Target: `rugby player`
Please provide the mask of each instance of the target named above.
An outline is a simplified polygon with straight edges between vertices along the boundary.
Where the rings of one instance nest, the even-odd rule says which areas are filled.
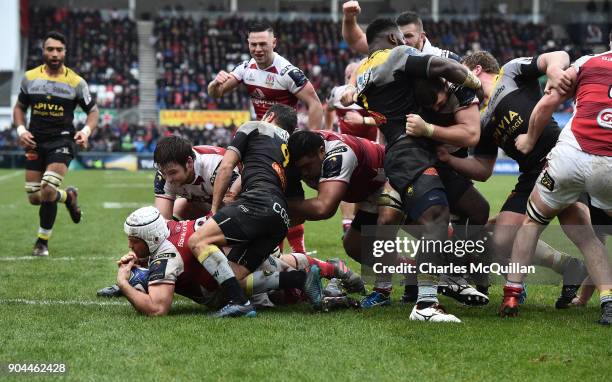
[[[434,56],[422,55],[415,49],[404,45],[404,37],[395,23],[388,19],[377,19],[370,24],[366,32],[370,54],[367,60],[360,65],[357,71],[358,101],[375,119],[387,143],[384,166],[386,174],[404,213],[422,226],[424,238],[430,240],[445,240],[448,233],[449,216],[448,203],[443,186],[434,167],[437,160],[432,141],[426,138],[407,136],[405,132],[406,115],[418,112],[418,107],[413,87],[415,78],[434,78],[441,77],[452,83],[456,83],[471,89],[480,89],[480,81],[463,66],[454,61]],[[418,299],[410,317],[414,320],[461,322],[458,318],[448,313],[438,304],[437,295],[438,276],[434,274],[418,274]],[[417,256],[417,262],[436,264],[443,259],[441,254],[420,252]]]
[[[409,46],[413,47],[424,54],[428,54],[446,58],[451,58],[458,61],[460,57],[455,53],[432,46],[424,30],[422,21],[418,14],[408,11],[400,14],[395,20],[404,37],[404,43]],[[348,1],[343,4],[343,14],[342,31],[343,39],[346,41],[350,48],[359,53],[365,55],[369,54],[368,44],[366,35],[357,23],[357,16],[362,12],[358,1]]]
[[[463,58],[463,63],[481,79],[485,96],[483,112],[481,114],[481,136],[472,156],[468,158],[451,157],[444,148],[439,148],[439,158],[468,178],[484,182],[492,175],[499,148],[518,163],[520,174],[517,183],[505,202],[495,220],[491,245],[497,261],[506,262],[510,254],[517,230],[523,220],[527,207],[527,199],[545,162],[545,157],[554,145],[561,132],[553,118],[548,120],[548,126],[540,137],[535,149],[526,156],[515,147],[515,139],[527,131],[528,122],[534,108],[541,99],[542,93],[538,79],[542,75],[546,74],[550,78],[547,86],[568,90],[570,83],[562,72],[569,64],[569,56],[564,52],[551,52],[534,57],[513,59],[501,68],[493,56],[487,52],[477,52]],[[586,271],[581,261],[555,250],[543,242],[538,245],[538,254],[536,264],[551,268],[564,276],[564,293],[570,293],[573,288],[573,299],[576,290],[586,276]]]
[[[61,34],[52,30],[43,38],[43,64],[26,72],[21,84],[18,100],[13,110],[13,122],[17,129],[20,144],[25,150],[25,187],[30,204],[39,206],[39,222],[38,237],[31,255],[38,256],[49,256],[48,244],[57,213],[57,203],[64,203],[73,222],[78,224],[81,219],[81,210],[78,205],[77,190],[73,187],[59,188],[68,170],[68,166],[75,155],[77,145],[86,150],[89,137],[98,124],[99,112],[84,79],[64,65],[66,50],[66,38]],[[85,126],[77,132],[73,124],[74,110],[78,104],[87,115]],[[31,119],[28,128],[25,128],[27,108],[31,108]]]
[[[229,303],[217,313],[219,317],[252,315],[255,310],[240,288],[239,281],[257,269],[265,259],[280,243],[286,235],[290,223],[284,193],[288,184],[285,169],[289,163],[289,154],[286,141],[297,125],[297,114],[293,108],[277,103],[273,112],[269,119],[244,123],[237,131],[223,158],[218,170],[213,191],[213,200],[211,210],[213,216],[189,240],[190,249],[198,260],[217,281],[228,297]],[[232,169],[242,162],[242,191],[234,202],[221,208],[221,202],[229,186]],[[319,278],[319,268],[314,265],[309,273],[309,277]],[[227,258],[219,247],[229,246],[233,247]],[[304,283],[304,279],[280,280],[280,282]],[[238,264],[235,271],[230,268],[228,260]],[[321,304],[319,299],[312,302],[316,305]]]
[[[295,108],[298,100],[308,107],[308,125],[311,130],[320,129],[322,122],[323,111],[321,103],[312,85],[302,71],[287,60],[274,51],[276,44],[276,38],[272,27],[265,23],[254,23],[249,27],[248,34],[249,50],[252,58],[239,64],[229,73],[222,70],[208,86],[208,92],[211,97],[218,98],[238,87],[241,83],[245,85],[250,96],[258,121],[262,118],[265,113],[272,105],[279,103]],[[304,241],[304,225],[290,227],[287,238],[294,252],[306,253]]]
[[[154,153],[154,162],[158,169],[154,182],[155,206],[166,219],[172,219],[173,216],[180,220],[199,218],[209,213],[212,200],[213,189],[218,167],[225,152],[224,148],[209,146],[199,146],[193,147],[189,141],[179,136],[164,137],[157,143]],[[227,201],[231,199],[241,191],[240,175],[237,167],[232,171],[231,185],[226,196]]]
[[[334,117],[338,120],[339,133],[365,138],[371,141],[377,141],[378,130],[374,120],[364,109],[355,104],[345,106],[341,103],[340,98],[348,86],[351,75],[357,69],[358,63],[350,63],[345,69],[345,85],[337,86],[332,89],[326,102],[325,129],[332,131]],[[356,210],[355,204],[343,201],[339,204],[342,215],[342,220],[343,238],[348,231],[355,216]]]
[[[612,216],[612,195],[610,191],[612,182],[612,77],[612,50],[596,55],[583,56],[564,72],[576,86],[566,94],[565,89],[552,88],[535,107],[530,117],[528,130],[516,140],[516,149],[525,155],[538,151],[539,139],[545,135],[548,128],[547,124],[558,105],[570,96],[575,96],[574,112],[547,158],[547,163],[540,173],[535,186],[529,197],[526,216],[516,235],[511,260],[520,264],[529,264],[540,234],[555,216],[559,216],[562,224],[573,225],[565,227],[566,233],[573,232],[570,237],[584,256],[591,278],[599,291],[602,313],[599,324],[612,325],[612,270],[606,249],[593,230],[587,206],[576,203],[583,192],[588,192],[592,205]],[[502,316],[514,316],[519,311],[516,295],[521,293],[524,274],[514,273],[508,275],[503,298],[499,311]]]
[[[130,214],[124,224],[124,230],[128,237],[128,241],[131,252],[121,258],[118,263],[117,283],[122,293],[139,312],[151,316],[166,315],[170,310],[174,293],[180,294],[212,309],[217,309],[225,303],[216,281],[197,260],[192,254],[188,246],[189,239],[206,221],[206,217],[195,220],[179,221],[166,221],[155,207],[143,207]],[[284,255],[280,257],[269,256],[258,270],[252,274],[242,283],[245,293],[256,298],[259,304],[266,306],[274,306],[265,293],[279,287],[279,278],[294,272],[303,273],[305,262],[291,255]],[[130,284],[130,271],[136,264],[145,261],[148,265],[147,293],[142,293]],[[299,271],[285,262],[283,258],[295,264]]]

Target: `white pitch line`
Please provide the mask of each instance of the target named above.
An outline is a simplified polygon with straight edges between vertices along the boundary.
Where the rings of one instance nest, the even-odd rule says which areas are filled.
[[[103,185],[106,188],[152,188],[152,184],[150,183],[108,183]]]
[[[0,176],[0,181],[3,181],[10,178],[17,176],[22,173],[21,171],[17,171],[12,173]]]
[[[46,305],[50,306],[57,305],[70,305],[93,306],[130,306],[129,302],[125,300],[117,301],[103,301],[81,300],[33,300],[17,298],[15,299],[0,299],[0,305],[16,304],[29,305]],[[175,301],[172,305],[198,305],[195,303],[191,303],[187,301]]]
[[[41,259],[41,261],[73,261],[77,260],[90,261],[98,261],[103,260],[101,261],[107,260],[109,261],[118,260],[119,257],[115,258],[107,257],[51,257],[29,256],[22,256],[20,257],[0,257],[0,261],[28,261],[37,260]]]
[[[103,208],[108,209],[119,209],[128,208],[135,209],[149,205],[153,204],[152,203],[142,202],[104,202],[103,204]]]

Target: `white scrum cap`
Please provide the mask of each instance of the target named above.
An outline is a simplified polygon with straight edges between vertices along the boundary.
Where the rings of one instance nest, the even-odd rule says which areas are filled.
[[[165,220],[159,211],[154,206],[146,206],[148,207],[143,207],[131,213],[127,218],[124,225],[124,232],[129,236],[136,237],[145,241],[148,246],[150,254],[154,254],[163,241],[168,238],[170,233]]]

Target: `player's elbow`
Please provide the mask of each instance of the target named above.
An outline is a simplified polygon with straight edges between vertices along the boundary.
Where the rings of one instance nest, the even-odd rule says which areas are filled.
[[[480,139],[480,129],[471,129],[473,130],[468,130],[466,142],[466,146],[469,147],[473,147],[477,145]]]
[[[325,203],[320,203],[314,210],[314,220],[326,220],[334,216],[335,213],[335,209],[333,205]]]
[[[168,307],[160,305],[159,306],[155,306],[150,310],[144,313],[148,316],[151,317],[157,317],[169,315],[168,314],[170,310],[170,307]]]
[[[491,168],[491,170],[487,169],[484,169],[480,171],[474,176],[474,180],[482,182],[486,182],[492,175],[493,171]]]

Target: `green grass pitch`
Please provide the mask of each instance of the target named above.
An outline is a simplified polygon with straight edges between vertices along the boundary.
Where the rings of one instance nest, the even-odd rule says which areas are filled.
[[[400,305],[401,288],[395,288],[393,306],[367,311],[344,311],[321,314],[314,313],[306,306],[295,306],[260,312],[256,319],[213,320],[207,317],[204,308],[183,299],[177,299],[170,316],[152,319],[138,315],[124,299],[110,300],[97,299],[96,289],[114,283],[116,267],[114,260],[127,251],[127,242],[122,230],[123,219],[136,207],[152,202],[152,172],[71,171],[64,183],[78,185],[84,217],[80,225],[72,224],[64,208],[60,205],[48,259],[22,259],[31,252],[38,224],[38,210],[27,203],[23,187],[23,170],[1,170],[0,175],[0,349],[0,380],[7,380],[6,363],[65,363],[69,369],[64,379],[79,381],[121,380],[126,381],[151,380],[340,380],[375,381],[398,380],[443,380],[464,381],[487,380],[603,380],[608,380],[612,367],[612,331],[594,324],[599,315],[598,299],[594,297],[586,308],[558,312],[553,306],[560,287],[553,285],[530,285],[528,300],[517,319],[500,319],[494,314],[501,299],[501,287],[492,287],[490,304],[483,308],[467,308],[442,296],[442,302],[464,322],[458,325],[417,323],[407,320],[411,307]],[[329,221],[306,224],[306,241],[308,249],[316,249],[320,258],[342,257],[340,220],[338,215]],[[490,201],[492,214],[497,211],[514,183],[515,177],[497,176],[478,187]],[[127,208],[105,208],[105,203],[128,203]]]

